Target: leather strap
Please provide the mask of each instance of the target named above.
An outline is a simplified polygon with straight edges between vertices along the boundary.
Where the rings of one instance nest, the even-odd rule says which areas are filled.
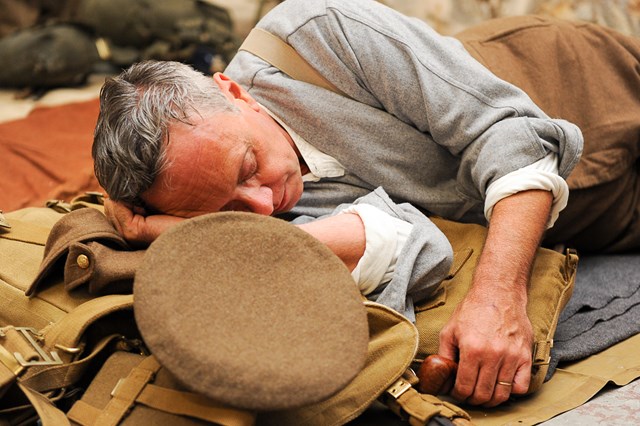
[[[312,84],[329,90],[343,96],[347,96],[319,73],[288,44],[281,39],[265,30],[258,28],[253,28],[238,50],[245,50],[259,57],[282,71],[294,79]]]

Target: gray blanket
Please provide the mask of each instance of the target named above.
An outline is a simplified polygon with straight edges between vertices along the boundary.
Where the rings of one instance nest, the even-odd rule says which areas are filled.
[[[551,364],[546,379],[550,379],[559,363],[579,360],[601,351],[627,338],[640,332],[640,253],[634,254],[581,256],[578,268],[574,292],[572,297],[561,315],[555,336],[551,357]]]

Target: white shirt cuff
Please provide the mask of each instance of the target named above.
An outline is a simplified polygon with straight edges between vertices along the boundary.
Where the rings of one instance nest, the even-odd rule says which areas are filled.
[[[558,158],[556,153],[551,152],[547,156],[533,164],[512,172],[498,179],[489,185],[486,192],[484,212],[487,220],[490,221],[494,205],[499,201],[518,192],[529,190],[547,190],[552,192],[554,198],[547,227],[547,229],[552,227],[558,217],[560,212],[565,208],[568,200],[569,192],[568,186],[566,182],[562,177],[558,175]]]
[[[366,242],[365,252],[352,272],[352,276],[356,282],[361,293],[366,296],[374,291],[380,285],[391,281],[399,254],[404,246],[413,226],[407,222],[396,218],[369,204],[356,204],[344,209],[339,213],[347,213],[358,214],[364,225]]]

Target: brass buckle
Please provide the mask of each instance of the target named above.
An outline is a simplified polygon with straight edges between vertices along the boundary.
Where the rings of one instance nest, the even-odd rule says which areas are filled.
[[[31,366],[38,365],[42,366],[57,365],[63,364],[63,362],[55,350],[48,353],[44,351],[44,350],[34,338],[33,336],[40,336],[39,332],[33,328],[29,327],[14,327],[15,330],[20,332],[28,343],[33,347],[40,357],[39,360],[28,361],[24,359],[23,355],[18,352],[14,352],[13,354],[17,361],[23,366]]]
[[[410,382],[401,377],[391,386],[386,390],[386,393],[395,399],[397,399],[413,386]]]

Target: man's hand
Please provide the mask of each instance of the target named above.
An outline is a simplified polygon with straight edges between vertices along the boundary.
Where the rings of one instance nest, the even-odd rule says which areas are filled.
[[[532,357],[533,330],[522,302],[496,291],[492,294],[478,294],[472,289],[456,310],[446,327],[441,332],[439,354],[450,359],[456,359],[459,353],[459,366],[455,386],[451,394],[455,399],[475,405],[495,406],[507,400],[511,394],[525,394],[529,386]]]
[[[159,214],[146,216],[144,210],[139,208],[133,208],[123,203],[113,201],[109,199],[105,199],[104,206],[105,210],[105,214],[116,230],[129,242],[137,246],[144,246],[150,244],[163,232],[184,219],[179,217]]]
[[[552,198],[550,192],[534,190],[517,193],[498,202],[495,206],[486,242],[474,274],[472,287],[440,334],[439,355],[459,362],[456,384],[450,395],[459,400],[475,405],[495,406],[507,400],[511,394],[524,394],[529,387],[532,358],[533,334],[532,326],[526,314],[527,288],[533,260],[548,219]]]

